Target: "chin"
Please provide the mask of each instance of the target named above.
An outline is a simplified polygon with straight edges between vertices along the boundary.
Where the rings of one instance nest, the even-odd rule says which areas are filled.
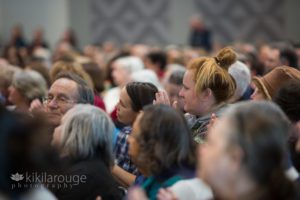
[[[60,115],[56,114],[49,114],[48,117],[49,122],[53,125],[56,126],[60,125],[61,117]]]

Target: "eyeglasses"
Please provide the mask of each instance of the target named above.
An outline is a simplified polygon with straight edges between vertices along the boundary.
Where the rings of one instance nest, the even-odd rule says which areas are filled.
[[[43,98],[43,103],[44,105],[48,105],[51,101],[55,100],[56,104],[60,105],[64,105],[76,102],[74,101],[69,99],[63,96],[54,97],[52,96],[48,96]]]

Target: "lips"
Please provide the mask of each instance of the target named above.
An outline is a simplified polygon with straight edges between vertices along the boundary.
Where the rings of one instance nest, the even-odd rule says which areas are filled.
[[[59,113],[55,113],[51,112],[47,114],[49,118],[50,117],[60,117],[62,115]]]

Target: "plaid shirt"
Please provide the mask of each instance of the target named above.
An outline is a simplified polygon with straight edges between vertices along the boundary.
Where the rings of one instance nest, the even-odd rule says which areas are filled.
[[[128,154],[128,148],[129,146],[127,142],[128,135],[131,133],[132,129],[130,126],[126,126],[128,127],[124,127],[119,133],[117,137],[116,144],[114,150],[115,160],[115,164],[116,164],[123,169],[135,175],[138,175],[138,171],[136,167],[131,160]]]

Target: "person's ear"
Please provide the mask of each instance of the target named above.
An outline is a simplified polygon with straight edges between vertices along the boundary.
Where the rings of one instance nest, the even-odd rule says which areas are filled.
[[[213,93],[211,89],[209,88],[204,89],[201,93],[202,95],[202,98],[206,101],[210,99],[213,95]]]

